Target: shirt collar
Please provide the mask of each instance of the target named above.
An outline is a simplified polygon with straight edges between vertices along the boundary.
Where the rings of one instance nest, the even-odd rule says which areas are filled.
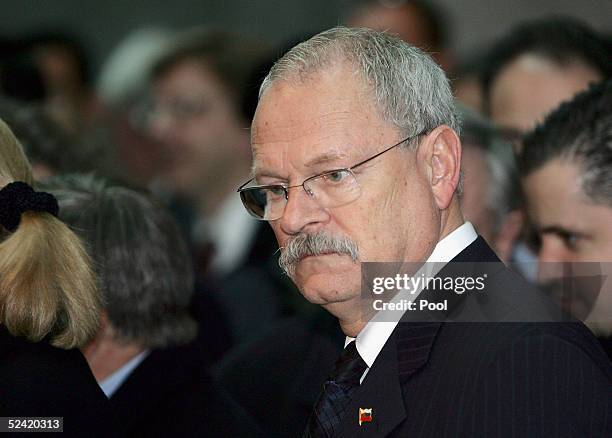
[[[136,367],[147,357],[150,352],[148,349],[143,351],[131,359],[120,368],[98,383],[99,385],[107,397],[107,398],[111,398],[114,394],[129,376]]]

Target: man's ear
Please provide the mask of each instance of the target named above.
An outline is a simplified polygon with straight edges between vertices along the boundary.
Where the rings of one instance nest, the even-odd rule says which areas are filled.
[[[417,161],[419,166],[426,176],[437,205],[440,210],[444,210],[448,208],[458,185],[460,176],[461,150],[461,145],[459,137],[453,129],[446,125],[441,125],[433,130],[422,140],[417,153]]]

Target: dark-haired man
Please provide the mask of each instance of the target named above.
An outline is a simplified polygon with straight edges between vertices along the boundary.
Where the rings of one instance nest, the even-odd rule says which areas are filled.
[[[494,123],[506,129],[510,135],[517,139],[521,133],[531,129],[561,102],[587,88],[589,83],[599,81],[612,75],[612,62],[608,47],[603,38],[585,24],[570,18],[557,18],[536,20],[519,25],[499,40],[491,50],[483,76],[486,111]]]
[[[357,3],[357,7],[351,13],[347,21],[348,25],[356,27],[365,27],[380,31],[386,31],[396,34],[405,41],[431,54],[432,58],[447,72],[452,66],[453,61],[448,44],[449,36],[447,30],[447,24],[442,10],[430,1],[424,0],[387,1],[375,0],[365,0]]]
[[[538,258],[541,263],[540,280],[544,283],[559,287],[558,277],[562,266],[554,266],[562,262],[574,269],[575,274],[601,274],[603,283],[572,291],[565,290],[570,308],[577,317],[582,317],[603,343],[608,355],[612,357],[611,337],[612,333],[612,93],[612,81],[608,81],[576,96],[573,100],[562,105],[524,139],[524,148],[519,162],[529,215],[538,235]],[[558,294],[561,290],[551,290]]]

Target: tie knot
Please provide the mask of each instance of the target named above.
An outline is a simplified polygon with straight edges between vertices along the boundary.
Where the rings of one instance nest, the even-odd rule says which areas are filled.
[[[351,385],[358,384],[361,377],[367,368],[367,365],[357,350],[355,341],[351,341],[345,348],[342,354],[336,364],[330,380],[340,384],[349,384]]]

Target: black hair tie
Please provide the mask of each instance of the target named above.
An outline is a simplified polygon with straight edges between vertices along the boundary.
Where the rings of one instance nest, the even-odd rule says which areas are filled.
[[[18,228],[22,213],[27,211],[46,212],[57,217],[59,212],[59,206],[55,197],[49,193],[43,192],[36,192],[31,186],[24,182],[19,181],[11,183],[0,189],[0,225],[12,233]]]

